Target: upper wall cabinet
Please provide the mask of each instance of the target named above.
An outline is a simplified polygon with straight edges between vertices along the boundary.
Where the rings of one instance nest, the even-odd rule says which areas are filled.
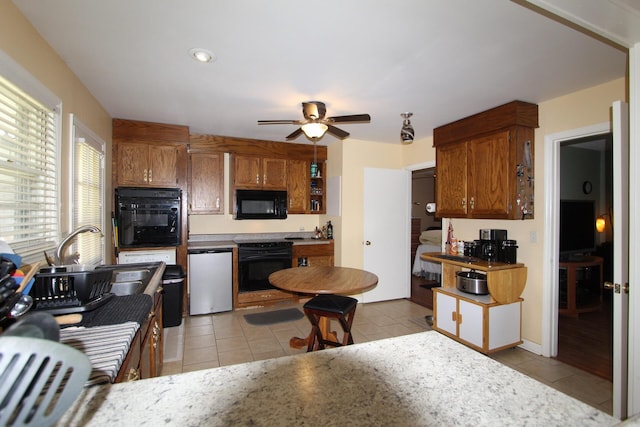
[[[229,172],[229,213],[233,213],[235,204],[235,189],[244,189],[287,190],[288,199],[288,214],[325,214],[326,194],[323,178],[326,172],[327,148],[323,146],[317,147],[306,144],[298,144],[208,135],[190,134],[190,192],[190,213],[223,213],[217,211],[218,197],[222,207],[222,192],[216,185],[223,180],[223,166],[212,157],[202,158],[198,153],[230,153]],[[317,162],[317,167],[312,168],[313,162]]]
[[[188,169],[189,201],[188,208],[190,214],[222,214],[224,210],[223,206],[224,186],[223,188],[224,174],[224,160],[223,153],[210,151],[203,151],[193,150],[189,152],[188,161]]]
[[[188,128],[183,126],[170,125],[115,119],[113,123],[113,155],[114,186],[159,187],[180,187],[186,183],[186,143],[189,137]]]
[[[434,145],[436,149],[436,216],[443,218],[532,219],[534,215],[534,130],[538,125],[538,105],[516,101],[501,106],[434,129]]]
[[[178,184],[177,169],[178,147],[170,145],[166,146],[143,142],[122,142],[117,145],[117,174],[118,184],[124,186],[135,186],[174,187]]]
[[[235,155],[233,158],[233,169],[234,185],[236,189],[261,189],[286,190],[287,186],[287,160],[283,159],[256,157],[241,155]]]
[[[288,202],[288,214],[322,214],[326,213],[325,206],[325,194],[323,177],[325,173],[325,162],[320,162],[312,169],[313,162],[309,160],[298,160],[290,159],[288,162],[288,184],[287,188]]]

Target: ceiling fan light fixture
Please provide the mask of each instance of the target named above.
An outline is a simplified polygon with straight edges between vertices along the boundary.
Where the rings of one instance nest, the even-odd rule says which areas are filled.
[[[212,62],[216,59],[214,54],[206,49],[200,48],[194,48],[189,50],[189,55],[197,61],[203,63],[208,63]]]
[[[413,128],[409,119],[414,113],[409,112],[405,112],[400,114],[404,119],[403,124],[400,135],[402,144],[407,145],[413,143],[415,133]]]
[[[307,137],[311,139],[318,139],[322,137],[327,130],[328,126],[322,123],[306,123],[300,127]]]

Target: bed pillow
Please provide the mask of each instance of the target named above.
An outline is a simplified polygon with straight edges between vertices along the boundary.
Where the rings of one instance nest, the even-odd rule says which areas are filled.
[[[423,231],[420,236],[419,240],[421,244],[427,244],[440,245],[442,240],[442,230],[438,229],[439,230],[431,230]]]

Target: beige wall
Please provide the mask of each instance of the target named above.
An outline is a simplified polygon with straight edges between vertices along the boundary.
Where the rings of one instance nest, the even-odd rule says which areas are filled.
[[[68,231],[69,203],[69,195],[70,147],[69,141],[71,132],[69,114],[73,113],[76,118],[105,142],[108,155],[106,175],[106,199],[108,204],[105,208],[106,218],[110,218],[111,182],[111,117],[96,100],[77,77],[71,71],[57,54],[23,16],[10,0],[0,0],[0,49],[26,70],[36,79],[62,100],[62,154],[61,185],[62,192],[61,205],[61,230],[64,235]],[[107,240],[107,256],[110,246],[110,233],[104,233]]]
[[[610,116],[609,111],[613,101],[626,98],[626,79],[619,79],[611,82],[544,102],[539,104],[539,127],[535,133],[535,219],[522,221],[484,220],[472,220],[452,219],[454,234],[458,239],[471,240],[478,238],[478,230],[484,228],[507,229],[509,239],[518,240],[518,261],[524,263],[528,268],[527,285],[523,293],[523,338],[535,344],[542,344],[542,326],[543,252],[545,195],[544,190],[545,183],[544,168],[545,147],[544,145],[545,135],[581,128],[609,121]]]

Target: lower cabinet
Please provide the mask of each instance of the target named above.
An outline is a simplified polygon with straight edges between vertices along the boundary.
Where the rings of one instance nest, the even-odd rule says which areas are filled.
[[[464,293],[454,288],[434,288],[434,320],[433,329],[442,333],[483,353],[489,353],[516,346],[522,343],[521,336],[521,300],[508,304],[501,304],[491,301],[491,297],[487,295],[475,295]]]
[[[163,357],[163,336],[162,313],[162,296],[160,287],[154,297],[154,304],[145,321],[143,322],[130,345],[129,351],[117,376],[115,382],[124,382],[155,377],[160,376],[162,371]]]
[[[330,240],[325,243],[321,243],[309,245],[293,245],[292,267],[305,266],[334,266],[334,244],[333,240]]]
[[[140,328],[145,332],[142,339],[141,348],[140,371],[141,379],[151,378],[161,375],[163,359],[163,336],[162,313],[162,295],[159,291],[154,298],[154,308],[149,314],[147,321],[145,322],[146,328]]]

